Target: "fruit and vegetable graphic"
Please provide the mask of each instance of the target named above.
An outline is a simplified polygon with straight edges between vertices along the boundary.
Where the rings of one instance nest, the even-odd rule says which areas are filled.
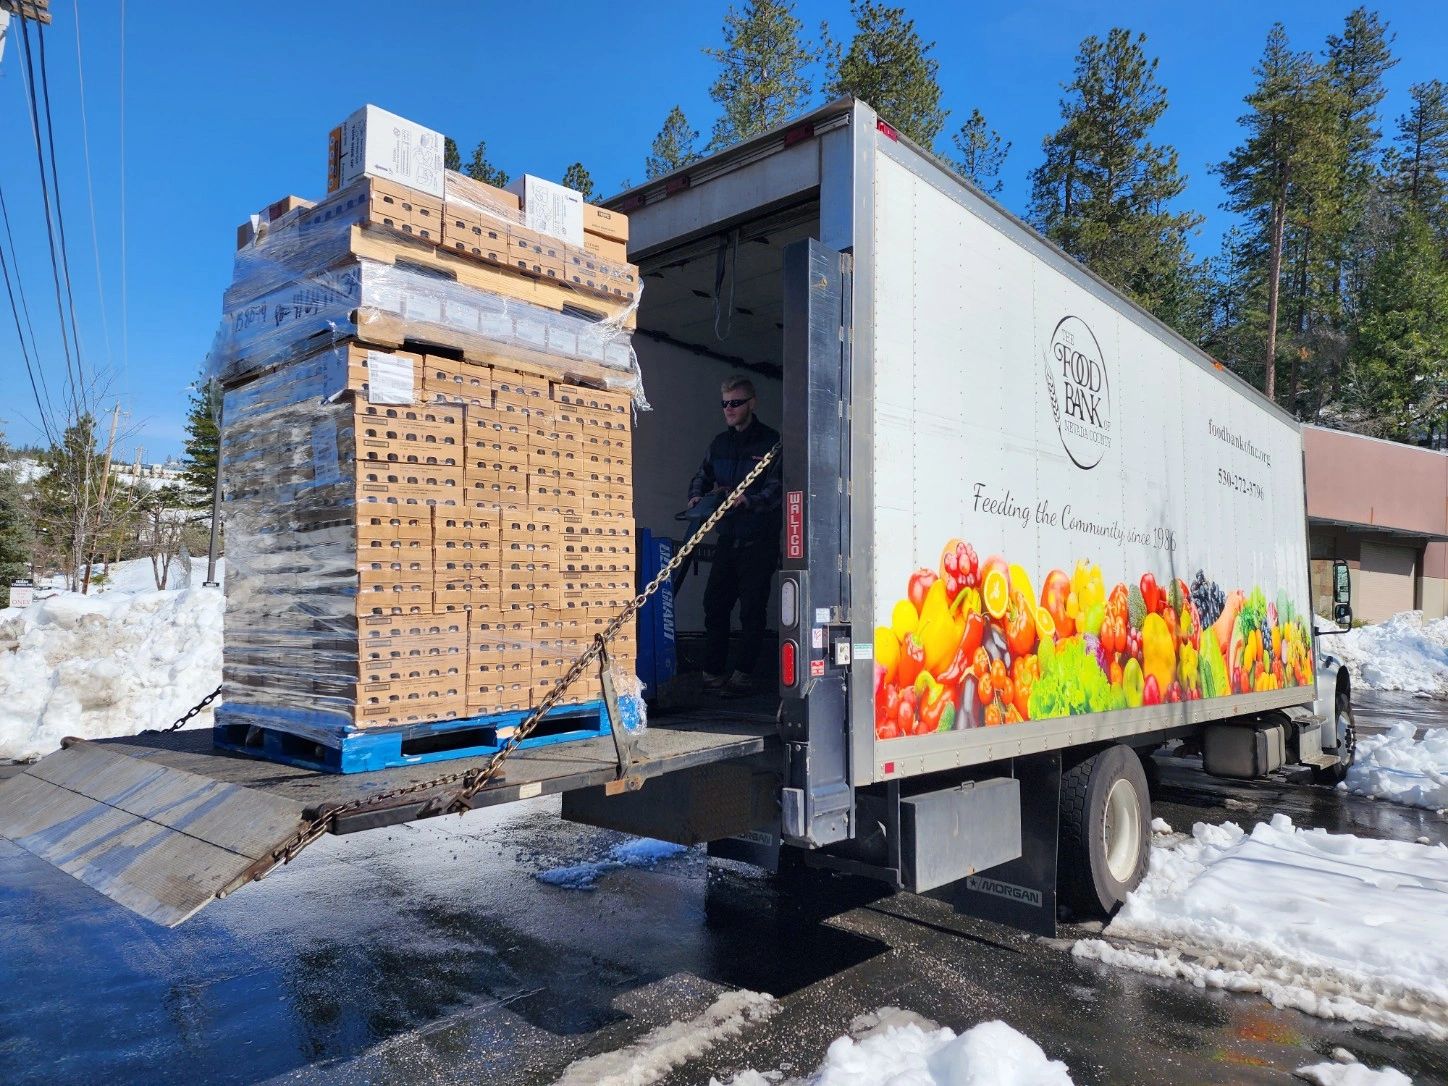
[[[887,739],[1087,713],[1184,702],[1311,684],[1311,639],[1304,620],[1284,594],[1269,602],[1260,588],[1227,591],[1199,570],[1191,583],[1176,578],[1160,583],[1153,573],[1108,587],[1100,566],[1083,559],[1070,571],[1048,570],[1037,593],[1027,569],[997,554],[981,558],[972,543],[952,539],[944,546],[937,569],[920,568],[909,576],[905,593],[874,633],[876,737]]]

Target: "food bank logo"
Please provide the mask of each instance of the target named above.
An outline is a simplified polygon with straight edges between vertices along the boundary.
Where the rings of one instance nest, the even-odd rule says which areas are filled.
[[[1064,448],[1073,463],[1084,470],[1094,468],[1110,448],[1112,419],[1109,379],[1100,345],[1086,323],[1076,316],[1067,316],[1058,323],[1046,348],[1045,375],[1053,416]]]

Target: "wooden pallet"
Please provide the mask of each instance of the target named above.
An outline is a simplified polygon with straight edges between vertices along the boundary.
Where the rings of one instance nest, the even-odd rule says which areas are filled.
[[[623,323],[626,328],[636,327],[636,314],[629,312],[632,299],[612,298],[581,290],[562,280],[536,278],[519,273],[506,266],[483,264],[464,256],[394,232],[352,226],[349,233],[347,246],[352,256],[392,266],[400,264],[418,266],[446,276],[459,284],[504,297],[527,302],[558,312],[574,311],[599,319],[616,318],[627,313]]]
[[[561,380],[601,388],[629,391],[635,379],[634,374],[595,363],[503,344],[480,336],[435,325],[423,325],[376,310],[360,309],[356,314],[358,338],[373,346],[422,353],[443,351],[457,353],[466,361],[478,365],[499,366],[530,373],[556,381]],[[620,389],[621,381],[629,387]]]

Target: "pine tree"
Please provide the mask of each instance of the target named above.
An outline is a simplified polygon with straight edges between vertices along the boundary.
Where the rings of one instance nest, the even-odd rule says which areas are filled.
[[[480,141],[475,148],[471,159],[464,168],[464,172],[473,179],[497,187],[505,187],[510,180],[510,176],[490,163],[486,156],[486,145],[484,141]]]
[[[988,125],[979,109],[972,109],[970,117],[952,137],[960,157],[952,163],[957,172],[988,194],[993,195],[1000,193],[1003,185],[1000,172],[1011,145],[1010,141],[1004,141],[999,133]]]
[[[1442,242],[1448,243],[1448,86],[1438,79],[1429,82],[1414,84],[1410,90],[1412,105],[1397,121],[1396,147],[1386,165],[1393,191],[1423,216]]]
[[[1190,262],[1186,238],[1203,219],[1195,213],[1171,211],[1170,204],[1185,192],[1186,178],[1179,172],[1175,149],[1149,143],[1149,133],[1167,107],[1166,91],[1156,81],[1157,60],[1144,54],[1145,36],[1114,27],[1104,42],[1093,35],[1082,41],[1074,75],[1061,102],[1063,125],[1043,142],[1047,160],[1033,172],[1031,213],[1038,227],[1064,250],[1164,319],[1180,307],[1168,299],[1179,290],[1184,266]]]
[[[828,47],[833,56],[825,94],[831,98],[853,96],[868,102],[888,124],[929,150],[944,125],[947,111],[940,109],[939,62],[929,55],[935,43],[923,43],[912,20],[906,17],[904,8],[887,6],[877,0],[851,0],[851,10],[857,29],[848,49],[840,59],[837,46]]]
[[[1346,16],[1342,34],[1328,36],[1323,67],[1336,118],[1332,184],[1326,193],[1312,195],[1300,220],[1289,231],[1293,276],[1289,309],[1294,329],[1286,402],[1289,409],[1313,417],[1336,395],[1346,357],[1347,328],[1353,318],[1362,284],[1363,253],[1369,247],[1363,233],[1369,203],[1377,190],[1380,130],[1378,107],[1385,95],[1384,74],[1398,62],[1390,54],[1391,37],[1379,16],[1360,6]]]
[[[10,583],[29,574],[32,550],[31,530],[17,474],[14,457],[0,435],[0,607],[9,606]]]
[[[444,142],[444,169],[456,172],[461,172],[462,166],[459,148],[453,137],[447,136]]]
[[[219,463],[220,445],[219,417],[221,405],[219,387],[213,382],[203,381],[193,385],[186,423],[185,455],[182,470],[182,477],[185,483],[184,504],[192,508],[210,508]]]
[[[1308,54],[1292,52],[1284,27],[1279,22],[1270,29],[1262,58],[1256,67],[1257,85],[1245,100],[1251,110],[1238,121],[1248,131],[1245,140],[1217,167],[1228,195],[1224,208],[1246,216],[1262,264],[1255,272],[1266,287],[1262,365],[1263,387],[1269,399],[1277,399],[1276,376],[1282,283],[1289,222],[1308,228],[1331,192],[1337,130],[1333,94],[1321,69]]]
[[[696,148],[699,132],[691,128],[681,107],[676,104],[669,113],[661,129],[654,139],[645,163],[646,178],[650,180],[665,175],[690,164],[702,157]],[[622,188],[631,187],[626,184]]]
[[[575,162],[566,168],[560,184],[581,193],[585,201],[591,201],[595,192],[595,187],[590,175],[581,162]]]
[[[813,87],[807,69],[819,59],[819,50],[800,39],[802,25],[790,0],[747,0],[741,10],[730,5],[724,19],[722,48],[702,50],[720,64],[720,70],[709,92],[722,111],[713,129],[712,144],[717,150],[763,132],[802,112],[813,96]]]
[[[1384,74],[1398,62],[1389,53],[1392,39],[1379,16],[1360,6],[1346,17],[1343,34],[1328,36],[1325,65],[1337,112],[1336,211],[1338,220],[1328,241],[1334,274],[1332,288],[1335,293],[1351,286],[1341,281],[1351,273],[1350,264],[1355,237],[1372,191],[1376,188],[1380,133],[1378,107],[1385,96]]]
[[[1400,213],[1393,236],[1371,265],[1363,293],[1362,316],[1352,347],[1345,398],[1360,427],[1380,436],[1411,441],[1421,440],[1433,433],[1441,435],[1448,417],[1448,355],[1442,347],[1448,340],[1448,262],[1423,215],[1411,206]]]

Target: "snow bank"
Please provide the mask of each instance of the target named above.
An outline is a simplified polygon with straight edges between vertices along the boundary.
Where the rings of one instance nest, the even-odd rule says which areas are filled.
[[[852,1034],[839,1037],[829,1047],[824,1062],[809,1077],[781,1083],[781,1073],[748,1071],[734,1077],[727,1086],[1074,1086],[1065,1064],[1050,1060],[1035,1042],[1000,1020],[981,1023],[958,1036],[950,1029],[893,1008],[883,1008],[852,1023]],[[716,1079],[710,1086],[723,1086]]]
[[[1401,1072],[1392,1068],[1373,1070],[1359,1063],[1353,1062],[1338,1063],[1326,1062],[1298,1068],[1295,1075],[1318,1086],[1412,1086],[1412,1080]]]
[[[63,592],[22,609],[0,611],[0,760],[31,759],[56,750],[63,736],[110,737],[167,725],[220,684],[224,597],[219,589],[198,587],[184,591],[109,591],[89,596]],[[211,726],[210,709],[194,718],[192,727]]]
[[[1354,686],[1365,689],[1408,692],[1437,697],[1448,697],[1448,617],[1424,623],[1421,610],[1398,613],[1383,623],[1362,627],[1324,638],[1321,643],[1322,649],[1341,660],[1349,669]],[[1319,629],[1333,629],[1332,624],[1321,623]]]
[[[539,881],[566,889],[593,890],[598,879],[608,872],[625,867],[650,868],[663,860],[687,851],[684,846],[648,839],[638,839],[614,847],[605,859],[582,864],[551,869],[534,875]]]
[[[1153,842],[1149,873],[1099,939],[1077,942],[1075,955],[1194,982],[1197,986],[1260,993],[1275,1004],[1324,1017],[1386,1026],[1448,1040],[1448,848],[1298,829],[1280,813],[1248,834],[1235,824],[1194,826],[1192,837]]]
[[[779,1005],[770,995],[743,990],[723,994],[701,1014],[694,1018],[655,1028],[629,1047],[580,1060],[569,1066],[555,1086],[646,1086],[663,1078],[676,1067],[705,1053],[719,1041],[738,1036],[749,1026],[766,1020],[778,1011]]]
[[[1429,730],[1422,740],[1415,739],[1416,727],[1410,723],[1397,723],[1385,734],[1359,736],[1354,760],[1344,783],[1350,791],[1408,805],[1437,810],[1448,808],[1448,729]]]

